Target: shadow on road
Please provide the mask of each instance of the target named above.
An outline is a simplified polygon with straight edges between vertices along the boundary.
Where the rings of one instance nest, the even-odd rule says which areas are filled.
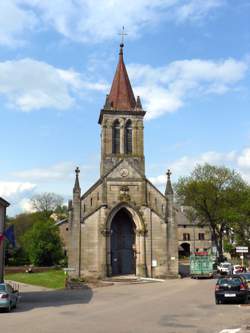
[[[31,310],[35,308],[48,307],[58,307],[66,305],[77,304],[86,304],[90,302],[93,296],[93,292],[91,288],[85,287],[84,289],[76,290],[60,290],[28,292],[21,293],[21,299],[17,306],[17,309],[13,312],[22,312]]]

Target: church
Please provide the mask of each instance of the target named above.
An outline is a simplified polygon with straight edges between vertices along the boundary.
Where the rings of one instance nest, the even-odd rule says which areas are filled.
[[[69,201],[68,236],[68,263],[70,277],[85,278],[102,278],[120,275],[134,275],[140,277],[165,278],[178,276],[178,249],[177,226],[170,175],[172,174],[168,170],[165,194],[161,193],[145,176],[144,140],[144,117],[146,113],[141,103],[139,96],[135,98],[127,72],[123,57],[123,42],[120,46],[118,63],[111,88],[99,117],[99,123],[101,130],[101,150],[100,177],[97,182],[84,193],[81,193],[79,176],[80,170],[76,169],[76,176],[73,191],[73,199]]]

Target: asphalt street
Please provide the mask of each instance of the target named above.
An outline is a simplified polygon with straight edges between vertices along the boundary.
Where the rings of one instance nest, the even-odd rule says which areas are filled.
[[[156,333],[160,332],[169,333],[237,333],[250,332],[250,306],[240,306],[236,304],[215,305],[214,298],[214,290],[215,280],[194,280],[187,278],[176,280],[170,280],[163,282],[127,285],[123,284],[117,284],[113,286],[91,289],[67,291],[53,291],[30,287],[23,288],[22,298],[18,308],[10,313],[0,313],[1,332],[8,333],[64,333],[68,332],[73,333],[77,332],[96,333],[116,332],[121,333]]]

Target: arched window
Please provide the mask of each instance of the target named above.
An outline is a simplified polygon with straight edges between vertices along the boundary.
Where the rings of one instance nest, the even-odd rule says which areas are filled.
[[[132,153],[132,125],[131,120],[128,120],[125,127],[125,153],[127,154]]]
[[[183,240],[186,241],[190,241],[190,234],[188,233],[183,233]]]
[[[115,154],[119,154],[120,152],[120,124],[118,120],[116,120],[113,125],[113,136],[112,145],[113,143],[112,152]]]

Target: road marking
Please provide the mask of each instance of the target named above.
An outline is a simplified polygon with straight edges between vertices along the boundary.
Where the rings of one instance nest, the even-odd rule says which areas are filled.
[[[240,332],[241,328],[237,328],[235,329],[224,329],[218,333],[235,333]]]

